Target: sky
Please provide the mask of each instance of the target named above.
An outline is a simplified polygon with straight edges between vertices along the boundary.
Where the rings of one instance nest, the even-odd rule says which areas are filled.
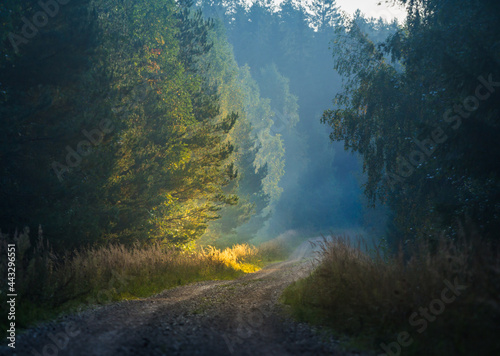
[[[336,0],[336,4],[347,13],[353,15],[357,9],[360,9],[362,13],[366,15],[366,17],[373,17],[377,18],[381,17],[387,21],[391,21],[395,18],[397,18],[399,22],[403,22],[406,17],[406,13],[403,7],[391,5],[394,0]],[[299,3],[310,3],[314,0],[295,0]],[[257,0],[242,0],[249,5]],[[274,0],[274,4],[280,4],[284,0]]]
[[[337,0],[336,2],[339,7],[349,14],[353,14],[359,7],[360,11],[369,17],[374,17],[376,18],[381,17],[387,20],[392,20],[394,17],[401,21],[405,18],[405,14],[404,8],[400,7],[392,6],[388,4],[383,0]]]

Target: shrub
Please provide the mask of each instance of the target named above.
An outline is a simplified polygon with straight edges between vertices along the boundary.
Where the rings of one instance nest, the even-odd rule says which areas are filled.
[[[362,239],[351,239],[345,236],[334,236],[321,242],[321,255],[317,267],[310,276],[291,285],[283,294],[284,302],[290,305],[293,314],[299,319],[328,326],[337,334],[345,336],[358,347],[380,351],[381,343],[397,342],[398,335],[406,330],[413,341],[405,349],[405,354],[425,355],[444,355],[497,354],[500,349],[497,340],[500,311],[500,262],[498,249],[475,236],[470,239],[461,238],[457,240],[443,237],[429,241],[421,241],[401,247],[398,253],[391,255],[384,254],[378,246],[369,249]],[[443,303],[446,309],[438,315],[430,315],[430,320],[422,321],[421,308],[428,308],[431,302],[441,297],[444,287],[456,283],[467,287],[451,304]]]

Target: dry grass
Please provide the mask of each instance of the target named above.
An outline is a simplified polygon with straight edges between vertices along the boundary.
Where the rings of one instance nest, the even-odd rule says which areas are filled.
[[[348,335],[350,341],[356,345],[381,352],[380,343],[394,342],[401,331],[408,331],[415,342],[404,348],[404,354],[425,355],[452,355],[489,354],[500,350],[496,337],[500,318],[500,262],[498,250],[489,243],[478,238],[453,240],[442,237],[431,242],[421,242],[401,248],[397,254],[386,254],[377,247],[370,248],[360,239],[352,240],[345,236],[335,236],[322,242],[319,264],[311,276],[289,287],[284,294],[284,302],[292,306],[293,313],[300,319],[327,325],[340,335]],[[410,316],[424,307],[429,307],[429,302],[440,298],[447,281],[452,283],[456,280],[458,284],[468,286],[454,302],[445,305],[445,311],[439,315],[421,332],[409,322]]]
[[[212,261],[216,261],[223,264],[228,267],[248,273],[254,272],[260,269],[260,258],[259,249],[254,246],[251,246],[247,244],[239,244],[229,248],[229,247],[221,251],[211,246],[208,247],[199,254]]]
[[[281,261],[286,260],[293,251],[303,240],[298,236],[294,236],[290,237],[286,236],[280,236],[276,238],[262,243],[258,245],[259,253],[262,257],[264,262],[270,262]]]
[[[135,245],[131,247],[116,245],[83,249],[58,256],[54,254],[40,232],[35,246],[30,246],[29,230],[26,230],[13,238],[17,247],[16,278],[16,290],[19,296],[17,315],[18,326],[26,326],[37,320],[53,317],[63,311],[69,311],[82,308],[88,305],[103,304],[112,301],[145,297],[182,284],[211,279],[233,279],[244,273],[253,272],[261,268],[263,258],[258,248],[246,244],[238,245],[221,250],[210,247],[196,251],[180,251],[166,248],[159,244],[143,246]],[[7,237],[3,235],[0,244],[1,256],[0,273],[6,275],[6,257]],[[3,283],[1,292],[6,293],[7,284]]]

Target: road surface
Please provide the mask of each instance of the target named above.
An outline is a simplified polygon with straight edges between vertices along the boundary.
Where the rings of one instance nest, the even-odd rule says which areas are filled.
[[[305,324],[295,322],[286,314],[286,309],[278,300],[284,288],[297,279],[307,276],[313,268],[311,245],[307,242],[299,247],[288,261],[272,264],[255,273],[245,275],[238,279],[229,281],[207,281],[170,289],[147,299],[124,301],[103,306],[37,326],[18,336],[15,353],[3,347],[0,353],[22,356],[59,355],[77,356],[134,355],[208,355],[212,356],[227,355],[352,355],[339,350],[338,343],[329,335]]]

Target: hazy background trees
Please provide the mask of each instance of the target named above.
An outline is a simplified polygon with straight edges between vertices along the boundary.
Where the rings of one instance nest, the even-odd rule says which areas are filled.
[[[287,1],[280,4],[200,1],[194,9],[188,1],[119,2],[112,0],[91,0],[59,6],[40,29],[31,22],[40,5],[34,1],[1,3],[2,53],[0,60],[1,145],[0,224],[5,233],[27,226],[36,229],[40,223],[49,238],[62,247],[109,241],[159,241],[184,247],[203,237],[202,242],[223,244],[266,239],[293,229],[304,236],[326,233],[334,229],[363,228],[375,236],[389,235],[394,243],[443,231],[454,233],[453,222],[468,215],[485,235],[493,235],[498,227],[498,151],[495,144],[498,133],[497,87],[498,69],[498,5],[491,1],[470,0],[460,7],[438,0],[407,3],[408,17],[406,24],[365,17],[358,11],[352,18],[342,13],[334,1],[315,1],[308,5]],[[32,38],[20,37],[32,30]]]

